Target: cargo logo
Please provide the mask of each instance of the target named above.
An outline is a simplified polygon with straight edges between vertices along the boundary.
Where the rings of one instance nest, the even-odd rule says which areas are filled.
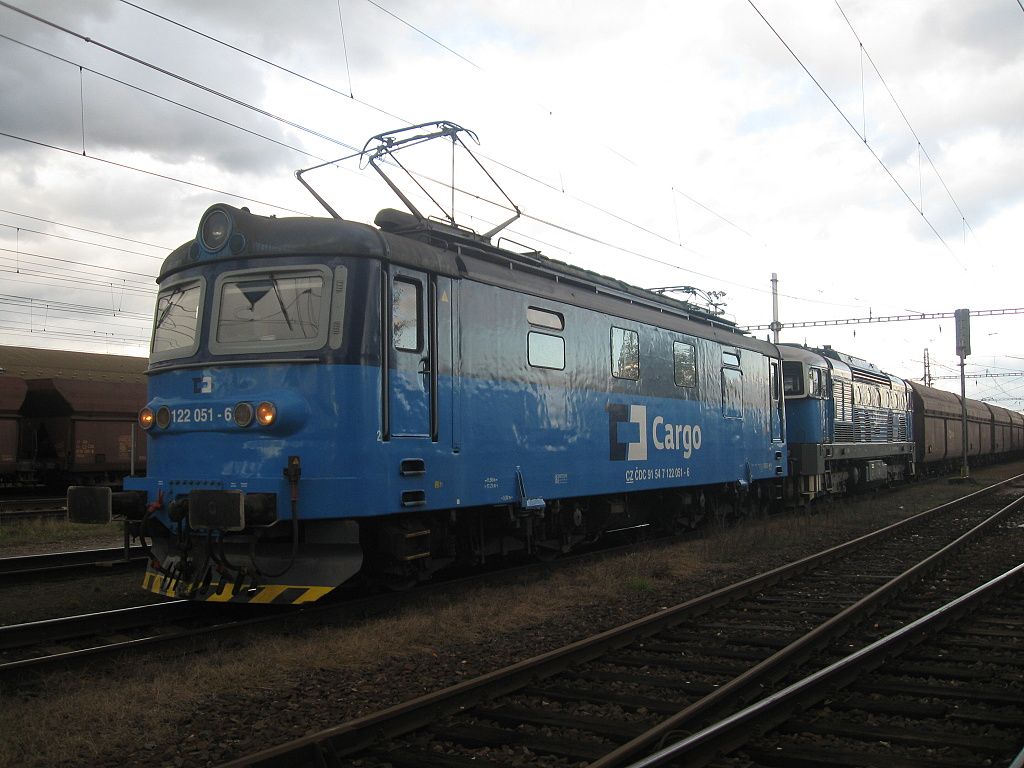
[[[213,390],[213,382],[211,376],[203,376],[192,378],[194,394],[210,394]]]
[[[652,436],[655,448],[659,450],[677,450],[681,452],[684,459],[690,458],[693,452],[700,449],[702,444],[702,431],[700,425],[678,424],[665,423],[663,417],[659,416],[654,419],[652,426]]]
[[[646,405],[608,404],[607,409],[609,416],[609,442],[610,448],[609,459],[615,461],[634,461],[647,459],[647,432]]]
[[[643,461],[648,459],[648,427],[646,405],[607,404],[609,418],[609,459],[615,461]],[[702,447],[702,431],[699,425],[667,423],[662,416],[656,416],[653,420],[650,431],[654,449],[660,451],[675,451],[680,453],[685,460]]]

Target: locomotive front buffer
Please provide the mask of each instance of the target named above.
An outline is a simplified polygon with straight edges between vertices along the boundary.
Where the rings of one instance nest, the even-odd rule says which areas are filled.
[[[125,520],[125,558],[132,540],[140,542],[149,560],[143,583],[145,589],[169,597],[220,602],[298,604],[319,599],[353,576],[363,566],[358,527],[353,521],[338,521],[312,526],[302,523],[296,513],[302,464],[298,456],[290,456],[283,472],[288,489],[287,493],[247,492],[232,489],[190,488],[167,482],[154,496],[144,491],[111,492],[110,488],[81,486],[68,489],[68,519],[78,523],[105,524],[117,518]]]

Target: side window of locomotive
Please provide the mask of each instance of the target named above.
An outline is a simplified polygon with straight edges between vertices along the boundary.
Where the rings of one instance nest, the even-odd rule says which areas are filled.
[[[794,361],[783,361],[782,367],[783,371],[783,392],[786,397],[799,397],[805,395],[802,367],[801,363]]]
[[[820,369],[810,368],[808,374],[808,393],[810,397],[818,398],[822,397],[822,372]]]
[[[742,419],[742,373],[739,369],[723,367],[722,372],[722,383],[723,415],[725,418]]]
[[[611,372],[614,377],[622,379],[638,380],[640,371],[639,348],[639,337],[636,331],[620,328],[612,326],[611,331]]]
[[[682,387],[695,387],[697,383],[695,349],[694,345],[689,343],[676,341],[673,345],[674,373],[674,380],[676,385]]]
[[[258,352],[319,348],[326,341],[329,322],[331,275],[325,267],[305,270],[252,270],[224,275],[218,280],[210,347],[215,354],[247,351]]]
[[[565,366],[565,356],[564,339],[561,337],[543,333],[531,331],[528,335],[528,361],[531,366],[536,367],[563,370]]]
[[[778,369],[778,363],[772,359],[769,363],[770,386],[771,400],[774,402],[779,400],[780,393],[779,392]]]
[[[722,351],[722,365],[740,367],[740,360],[738,352],[732,351]]]
[[[559,313],[554,312],[533,307],[528,307],[527,312],[527,319],[529,324],[535,326],[560,331],[564,330],[564,317]]]
[[[393,341],[395,349],[406,351],[419,351],[420,347],[422,320],[422,299],[419,283],[396,278],[393,282],[392,295],[392,317]]]
[[[154,360],[159,360],[190,356],[198,350],[198,335],[202,301],[202,283],[198,280],[170,286],[163,289],[159,293],[156,306],[151,353]]]

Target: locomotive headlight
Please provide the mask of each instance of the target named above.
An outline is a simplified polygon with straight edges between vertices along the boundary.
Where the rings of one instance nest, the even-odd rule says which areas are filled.
[[[276,419],[277,411],[273,403],[264,401],[260,403],[256,411],[256,417],[259,424],[263,426],[269,426],[273,424]]]
[[[247,427],[252,423],[254,414],[252,406],[249,403],[243,402],[236,404],[233,410],[233,415],[235,423],[242,428]]]
[[[203,246],[207,251],[214,252],[221,250],[228,241],[231,233],[231,221],[227,213],[222,210],[217,209],[208,213],[201,225],[201,237]]]
[[[161,429],[165,429],[170,425],[171,416],[170,409],[166,406],[161,406],[156,413],[156,423]]]
[[[145,407],[140,410],[138,417],[138,421],[141,427],[147,430],[151,428],[154,422],[154,413],[151,408]]]

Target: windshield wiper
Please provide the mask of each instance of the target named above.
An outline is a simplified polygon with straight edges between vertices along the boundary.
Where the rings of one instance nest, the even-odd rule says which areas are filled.
[[[284,302],[276,279],[272,272],[269,276],[282,313],[289,329],[294,331],[292,323]]]
[[[167,299],[167,304],[160,313],[155,323],[155,328],[159,329],[172,310],[180,305],[179,299],[185,292],[185,288],[176,288]]]

